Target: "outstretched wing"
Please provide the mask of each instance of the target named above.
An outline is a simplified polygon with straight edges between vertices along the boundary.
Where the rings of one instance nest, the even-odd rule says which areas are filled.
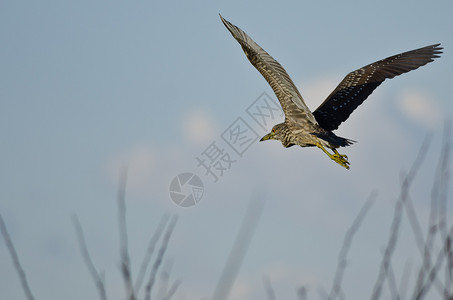
[[[233,36],[240,44],[248,59],[257,70],[262,74],[273,90],[279,100],[285,114],[286,118],[296,123],[302,123],[308,121],[316,125],[316,120],[308,108],[293,82],[283,67],[264,50],[249,37],[246,33],[236,26],[227,21],[220,14],[220,17],[223,23]]]
[[[337,129],[342,122],[346,120],[349,116],[374,90],[378,86],[385,80],[416,69],[432,61],[439,56],[441,48],[439,43],[429,46],[395,55],[368,65],[363,67],[348,74],[336,88],[327,98],[313,113],[319,125],[326,130],[331,131]]]

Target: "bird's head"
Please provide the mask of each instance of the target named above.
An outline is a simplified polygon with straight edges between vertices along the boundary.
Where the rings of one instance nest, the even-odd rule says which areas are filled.
[[[270,139],[283,141],[282,142],[282,144],[285,140],[285,136],[286,126],[284,123],[281,123],[274,126],[269,134],[265,135],[260,141],[270,140]]]

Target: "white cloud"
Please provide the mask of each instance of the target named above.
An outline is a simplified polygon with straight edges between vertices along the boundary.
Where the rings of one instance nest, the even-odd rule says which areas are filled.
[[[213,139],[216,131],[215,128],[215,123],[213,117],[207,112],[203,110],[195,110],[190,112],[183,118],[182,127],[183,132],[185,137],[191,142],[197,144],[203,144]]]
[[[431,128],[435,128],[439,126],[442,121],[442,112],[437,103],[432,96],[425,92],[420,90],[413,89],[404,91],[399,95],[399,107],[402,113],[409,119],[425,127]]]
[[[341,80],[341,78],[334,76],[328,75],[324,77],[312,80],[308,82],[302,84],[298,84],[298,88],[307,105],[312,111],[316,109],[327,97],[335,88]]]

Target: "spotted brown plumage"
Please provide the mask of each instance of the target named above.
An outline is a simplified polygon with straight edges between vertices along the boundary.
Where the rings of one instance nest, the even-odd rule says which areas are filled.
[[[295,145],[303,147],[316,146],[322,150],[333,160],[349,170],[349,164],[347,156],[338,153],[336,148],[350,145],[354,141],[334,135],[332,131],[338,128],[349,116],[383,81],[418,68],[432,61],[442,53],[440,43],[395,55],[368,65],[348,74],[338,86],[316,110],[312,113],[308,108],[295,85],[283,67],[243,31],[220,16],[223,23],[233,36],[240,44],[248,59],[267,81],[276,95],[285,114],[285,121],[274,126],[271,132],[262,138],[261,141],[271,139],[280,140],[285,148]],[[330,148],[334,153],[329,153],[325,148]]]

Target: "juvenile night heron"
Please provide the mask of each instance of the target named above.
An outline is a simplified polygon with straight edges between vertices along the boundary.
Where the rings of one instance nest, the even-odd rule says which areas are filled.
[[[349,116],[383,81],[418,68],[432,61],[442,53],[440,44],[435,44],[389,57],[365,66],[348,74],[320,106],[312,113],[308,108],[299,92],[284,68],[243,31],[220,16],[222,22],[240,44],[248,59],[267,81],[276,95],[283,109],[285,116],[285,121],[274,126],[271,132],[263,137],[261,141],[272,139],[281,141],[284,147],[296,145],[303,147],[316,146],[322,150],[333,160],[345,168],[349,169],[348,157],[337,152],[336,148],[351,145],[354,141],[335,135],[332,131],[337,129]],[[325,149],[330,148],[333,154]]]

